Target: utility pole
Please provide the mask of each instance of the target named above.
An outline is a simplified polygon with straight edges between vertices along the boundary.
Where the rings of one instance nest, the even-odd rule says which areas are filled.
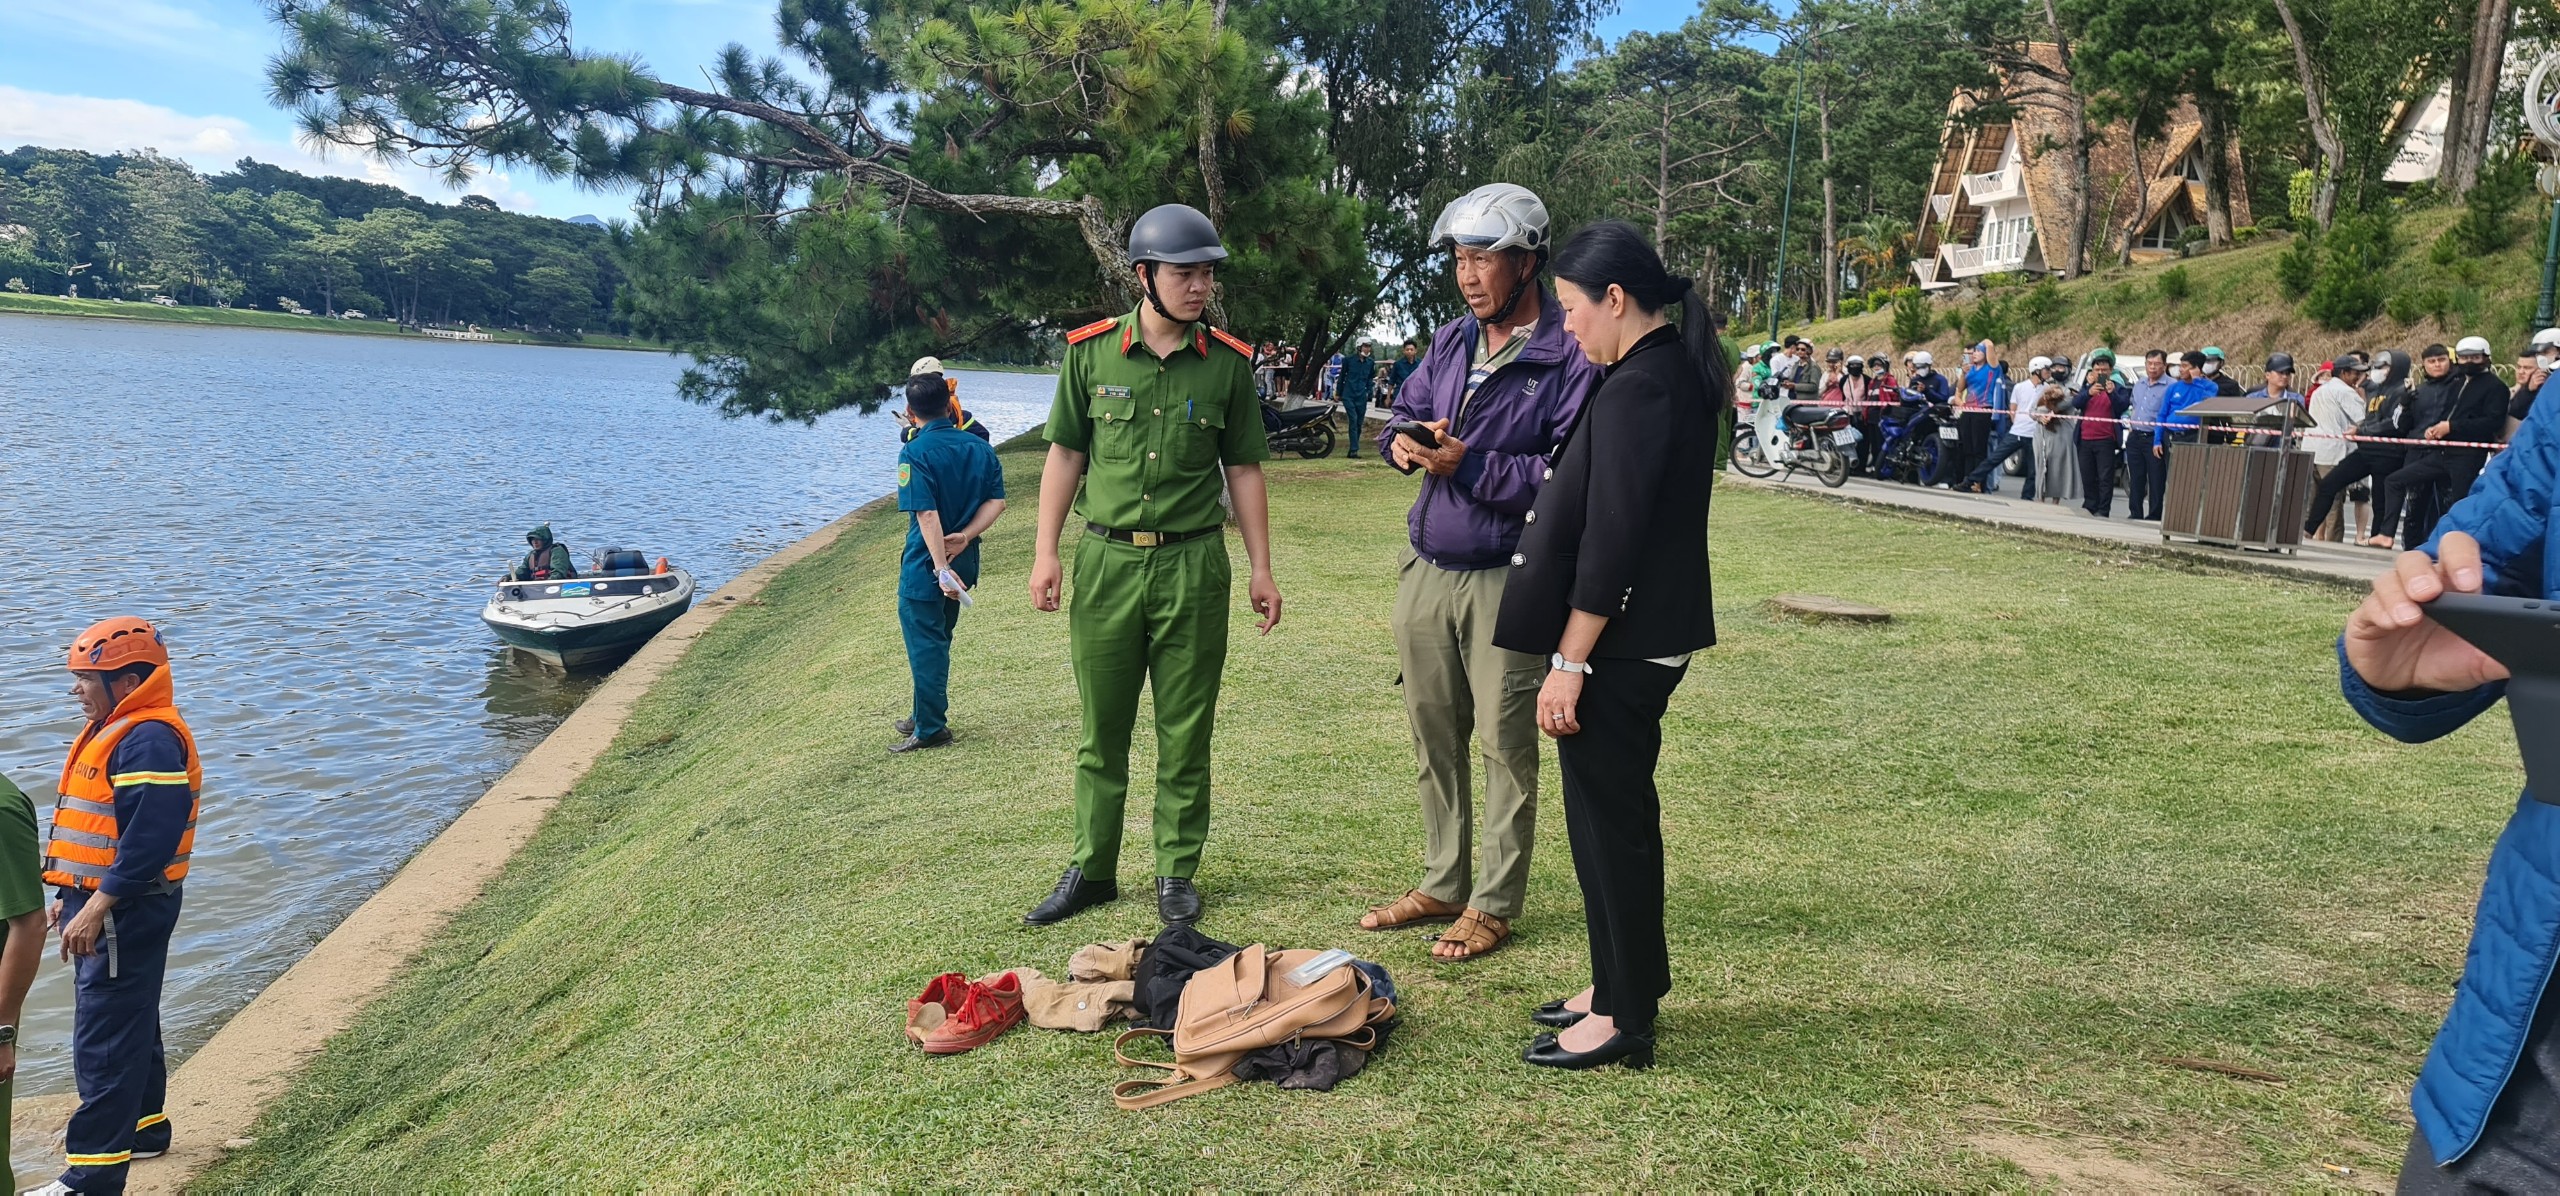
[[[1798,144],[1801,121],[1801,100],[1804,86],[1807,50],[1811,43],[1825,32],[1838,33],[1853,28],[1853,24],[1843,24],[1827,30],[1813,28],[1795,45],[1798,75],[1791,90],[1788,166],[1782,201],[1781,219],[1778,234],[1776,269],[1770,285],[1770,314],[1769,335],[1772,342],[1778,338],[1783,306],[1782,293],[1798,153]]]

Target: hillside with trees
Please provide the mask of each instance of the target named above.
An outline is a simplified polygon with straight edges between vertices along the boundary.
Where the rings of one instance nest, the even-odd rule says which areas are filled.
[[[232,171],[207,177],[182,162],[146,150],[112,156],[25,146],[0,157],[0,286],[33,294],[103,298],[334,315],[351,310],[413,326],[475,324],[566,336],[622,328],[613,303],[624,277],[609,228],[510,213],[476,194],[453,204],[434,203],[393,187],[348,179],[309,176],[243,158]]]

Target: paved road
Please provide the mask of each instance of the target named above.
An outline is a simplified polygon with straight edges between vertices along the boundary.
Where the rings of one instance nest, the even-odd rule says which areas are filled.
[[[2022,501],[2006,494],[1982,495],[1944,491],[1854,477],[1840,490],[1828,490],[1807,475],[1757,481],[1732,474],[1727,481],[1748,485],[1825,494],[1862,503],[1920,511],[1990,524],[2127,545],[2189,553],[2208,559],[2363,583],[2388,566],[2391,554],[2382,550],[2326,543],[2304,544],[2292,553],[2235,550],[2180,541],[2163,542],[2157,523],[2089,516],[2075,502],[2056,505]],[[2017,479],[2006,479],[2014,489]]]

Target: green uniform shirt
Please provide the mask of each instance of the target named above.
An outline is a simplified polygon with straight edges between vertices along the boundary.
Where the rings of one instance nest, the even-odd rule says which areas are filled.
[[[38,910],[43,906],[42,853],[38,842],[36,816],[31,800],[4,776],[0,776],[0,921]]]
[[[1053,444],[1088,454],[1089,466],[1075,510],[1087,521],[1118,530],[1186,533],[1214,528],[1224,521],[1222,467],[1266,461],[1268,448],[1248,354],[1233,349],[1201,323],[1192,326],[1186,347],[1161,360],[1145,344],[1134,309],[1107,329],[1068,347],[1044,436]]]

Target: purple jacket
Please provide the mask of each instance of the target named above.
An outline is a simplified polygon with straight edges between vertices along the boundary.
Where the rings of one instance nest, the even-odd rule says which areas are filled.
[[[1426,476],[1408,518],[1410,542],[1421,558],[1446,570],[1465,571],[1509,565],[1528,513],[1545,478],[1549,455],[1565,436],[1579,410],[1599,382],[1600,372],[1563,328],[1562,312],[1551,291],[1541,289],[1541,316],[1519,356],[1488,378],[1462,417],[1453,418],[1450,431],[1469,448],[1457,473],[1450,477]],[[1438,329],[1414,374],[1395,392],[1391,419],[1421,422],[1458,416],[1480,322],[1465,314]],[[1377,442],[1382,457],[1393,460],[1386,447],[1394,434],[1382,432]]]

